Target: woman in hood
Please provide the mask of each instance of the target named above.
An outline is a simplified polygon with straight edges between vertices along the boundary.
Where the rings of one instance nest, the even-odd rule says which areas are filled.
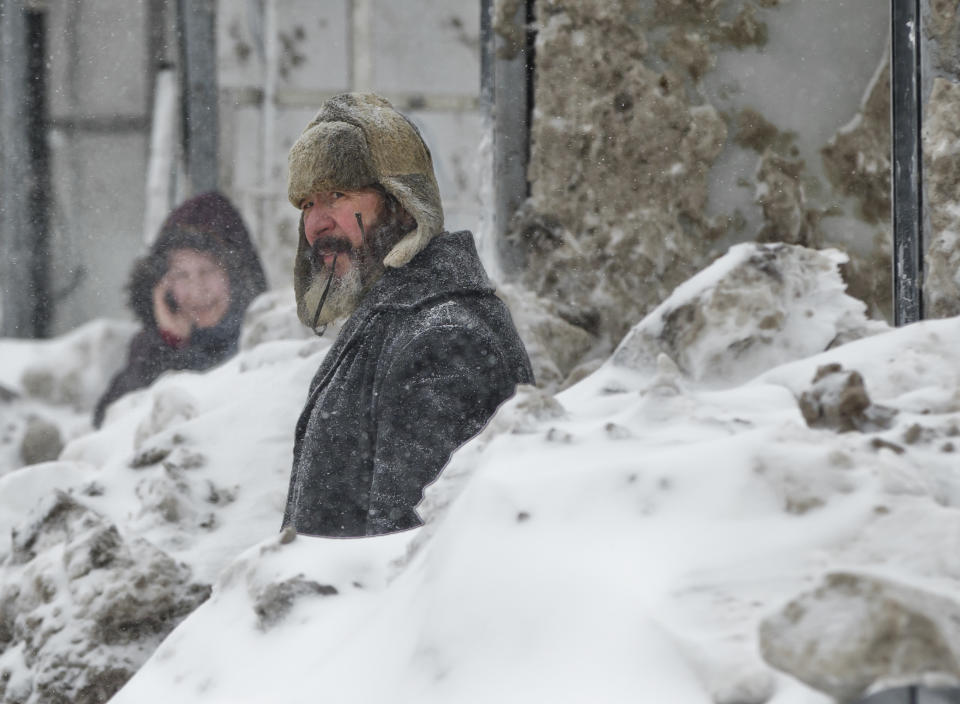
[[[189,199],[170,213],[149,253],[135,263],[128,284],[129,306],[144,327],[131,341],[127,365],[114,377],[95,407],[93,422],[99,428],[109,404],[126,393],[149,385],[167,370],[205,370],[222,362],[236,352],[243,315],[250,302],[267,288],[261,265],[239,213],[221,193],[211,192]]]

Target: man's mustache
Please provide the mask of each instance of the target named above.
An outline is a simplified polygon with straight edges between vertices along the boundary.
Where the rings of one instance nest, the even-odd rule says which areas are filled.
[[[311,262],[316,270],[320,270],[324,267],[323,256],[331,254],[352,254],[353,248],[350,242],[347,238],[334,236],[323,236],[315,240],[311,247]]]

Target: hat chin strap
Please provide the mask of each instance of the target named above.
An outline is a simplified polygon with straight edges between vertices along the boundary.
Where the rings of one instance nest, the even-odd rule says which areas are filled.
[[[338,253],[335,253],[331,266],[331,270],[326,283],[316,310],[313,323],[313,328],[317,335],[322,335],[326,329],[326,324],[318,327],[318,320],[328,295],[332,283],[332,279],[335,273],[335,269]]]
[[[331,269],[315,313],[312,327],[318,335],[322,335],[326,329],[327,325],[318,326],[318,321],[332,284],[332,279],[335,274],[335,267],[339,253],[335,253],[331,265]],[[365,230],[362,219],[361,213],[355,211],[355,215],[364,243],[366,240]]]

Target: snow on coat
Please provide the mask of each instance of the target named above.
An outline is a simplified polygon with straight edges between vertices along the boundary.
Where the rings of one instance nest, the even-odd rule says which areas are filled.
[[[506,306],[497,298],[481,264],[470,232],[437,235],[407,266],[387,270],[345,324],[311,383],[308,400],[296,428],[293,468],[283,524],[301,533],[325,536],[375,535],[417,527],[421,523],[414,509],[426,485],[434,481],[456,448],[480,431],[498,407],[521,383],[534,383],[530,363]]]

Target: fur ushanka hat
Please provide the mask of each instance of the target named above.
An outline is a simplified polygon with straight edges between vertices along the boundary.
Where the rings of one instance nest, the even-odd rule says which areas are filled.
[[[305,198],[312,193],[333,190],[353,191],[378,184],[398,200],[402,207],[416,220],[417,226],[389,250],[384,259],[385,266],[400,267],[406,264],[443,230],[443,212],[430,152],[416,127],[386,100],[376,94],[341,94],[327,100],[290,150],[288,192],[289,201],[298,209]],[[298,261],[307,247],[301,219]]]

